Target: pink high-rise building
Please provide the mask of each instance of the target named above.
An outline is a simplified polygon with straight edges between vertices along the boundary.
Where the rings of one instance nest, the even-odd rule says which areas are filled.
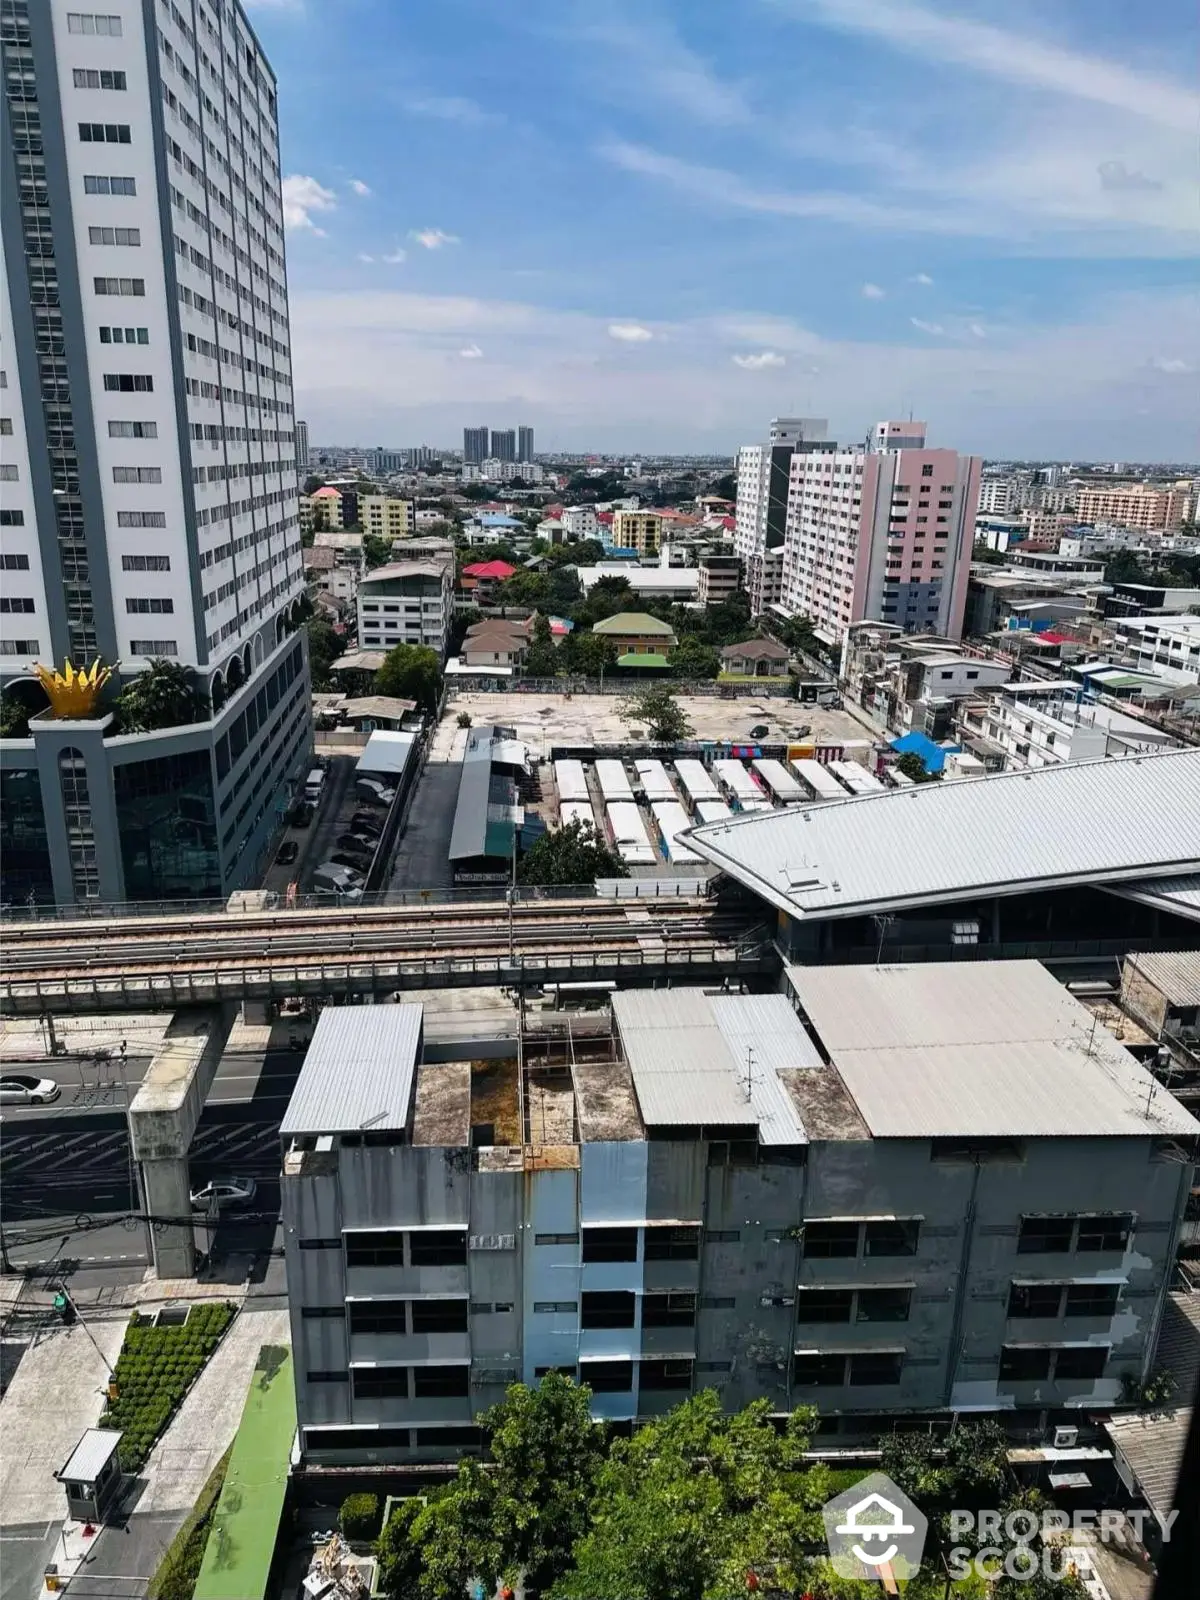
[[[924,422],[879,422],[865,446],[816,454],[796,454],[791,457],[783,559],[782,606],[792,615],[804,615],[834,639],[854,621],[877,620],[896,623],[910,632],[934,632],[957,639],[962,632],[982,460],[947,449],[928,449]]]

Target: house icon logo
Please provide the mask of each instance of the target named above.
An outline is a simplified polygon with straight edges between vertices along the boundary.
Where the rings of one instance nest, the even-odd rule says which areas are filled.
[[[873,1473],[826,1503],[822,1511],[831,1563],[837,1575],[856,1579],[903,1580],[913,1577],[919,1569],[927,1531],[927,1520],[898,1486],[882,1473]]]

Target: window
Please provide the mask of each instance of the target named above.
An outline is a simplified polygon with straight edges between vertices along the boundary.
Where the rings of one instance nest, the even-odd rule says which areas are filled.
[[[859,1226],[858,1222],[809,1222],[804,1225],[803,1236],[803,1254],[809,1258],[852,1258],[858,1254]]]
[[[136,196],[136,180],[131,176],[84,175],[85,194]]]
[[[907,1219],[885,1222],[867,1222],[865,1229],[865,1254],[870,1257],[906,1257],[916,1255],[919,1236],[920,1224],[918,1220]]]
[[[905,1286],[871,1289],[859,1289],[857,1297],[856,1321],[862,1323],[907,1321],[910,1313],[912,1288]]]
[[[353,1393],[355,1399],[388,1398],[403,1398],[408,1396],[408,1373],[405,1367],[353,1368]]]
[[[344,1319],[346,1315],[346,1309],[344,1305],[335,1305],[331,1306],[306,1306],[302,1308],[301,1315],[303,1320],[317,1320]]]
[[[583,1365],[580,1379],[596,1393],[625,1393],[633,1391],[633,1362],[615,1360],[590,1362]]]
[[[1055,1381],[1093,1379],[1103,1376],[1110,1352],[1110,1346],[1088,1346],[1061,1349],[1057,1353],[1055,1364]]]
[[[32,598],[7,595],[0,596],[0,613],[15,614],[32,614],[35,610],[35,604]]]
[[[465,1365],[416,1367],[413,1373],[413,1394],[415,1398],[434,1397],[466,1397],[469,1393],[469,1368]]]
[[[0,526],[24,526],[24,512],[18,509],[0,508]]]
[[[900,1381],[903,1359],[900,1352],[873,1352],[850,1355],[848,1383],[853,1386],[897,1385]]]
[[[140,246],[140,230],[136,228],[97,226],[90,226],[89,231],[89,242],[94,245],[119,246]]]
[[[1087,1285],[1071,1285],[1067,1287],[1064,1315],[1068,1317],[1111,1317],[1116,1311],[1119,1295],[1119,1284],[1098,1283]]]
[[[318,1250],[336,1250],[341,1248],[341,1237],[327,1237],[325,1238],[301,1239],[298,1246],[301,1251]]]
[[[801,1289],[796,1296],[797,1320],[801,1322],[820,1322],[843,1323],[851,1320],[854,1295],[852,1290]]]
[[[40,654],[40,642],[36,639],[7,639],[0,641],[0,655],[9,656],[34,656]]]
[[[642,1304],[642,1327],[647,1328],[678,1327],[694,1327],[696,1319],[696,1296],[688,1293],[645,1294]]]
[[[350,1302],[350,1334],[404,1334],[408,1332],[406,1317],[406,1302],[402,1300],[381,1300],[368,1302]]]
[[[579,1304],[575,1301],[558,1301],[556,1302],[534,1302],[533,1309],[534,1314],[577,1314]]]
[[[411,1330],[413,1334],[427,1334],[467,1332],[468,1303],[464,1300],[434,1300],[428,1301],[414,1300],[411,1305]]]
[[[153,376],[142,374],[106,374],[104,376],[104,387],[106,391],[121,392],[153,392]]]
[[[581,1256],[583,1263],[598,1262],[633,1262],[637,1260],[637,1229],[630,1227],[613,1227],[609,1228],[591,1228],[584,1230]]]
[[[127,88],[126,75],[123,71],[77,68],[73,70],[73,87],[123,91]]]
[[[704,1235],[704,1243],[731,1243],[740,1241],[740,1230],[735,1229],[725,1230],[706,1229]]]
[[[585,1330],[633,1328],[635,1319],[635,1297],[632,1292],[618,1291],[590,1291],[582,1294],[580,1327]]]
[[[318,1370],[309,1370],[306,1374],[306,1379],[309,1384],[324,1383],[348,1383],[348,1373],[344,1371],[320,1369]]]
[[[1081,1252],[1108,1251],[1125,1251],[1133,1228],[1133,1216],[1129,1214],[1114,1214],[1105,1216],[1086,1216],[1079,1218],[1076,1249]]]
[[[579,1233],[535,1233],[535,1245],[554,1245],[579,1244]]]
[[[410,1263],[414,1266],[445,1266],[466,1264],[467,1254],[467,1240],[465,1231],[451,1230],[414,1231],[409,1235]]]
[[[933,475],[933,466],[927,464],[922,467],[922,478],[931,478]]]
[[[157,438],[157,422],[109,421],[108,426],[109,437],[140,438]]]
[[[82,142],[131,144],[130,125],[94,123],[79,123],[79,137]]]
[[[840,1354],[830,1355],[813,1353],[794,1356],[793,1361],[793,1383],[799,1387],[840,1387],[844,1385],[846,1357]]]
[[[379,1450],[408,1448],[409,1442],[409,1430],[404,1428],[352,1428],[317,1427],[304,1429],[309,1449],[315,1452],[338,1451],[360,1451],[369,1459]]]
[[[148,327],[126,327],[102,325],[99,330],[100,342],[106,344],[136,344],[144,346],[149,344]]]
[[[1040,1318],[1058,1318],[1062,1297],[1062,1284],[1019,1284],[1013,1283],[1010,1289],[1007,1315],[1011,1317]]]
[[[367,1266],[394,1267],[404,1267],[403,1233],[398,1230],[382,1230],[375,1232],[348,1232],[345,1237],[347,1267]]]
[[[132,655],[150,658],[170,658],[178,655],[177,641],[172,639],[130,639],[130,651]]]
[[[28,555],[21,553],[2,553],[0,557],[0,570],[29,570],[30,565]]]
[[[1063,1253],[1070,1252],[1074,1228],[1074,1219],[1069,1216],[1029,1216],[1021,1219],[1017,1248],[1017,1254]]]
[[[126,467],[114,466],[113,471],[113,479],[115,483],[150,483],[157,484],[162,482],[162,472],[160,468],[154,467]]]
[[[170,557],[165,555],[134,555],[124,554],[122,558],[122,570],[131,572],[144,571],[170,571]]]
[[[639,1388],[648,1391],[689,1391],[692,1385],[693,1363],[690,1359],[671,1359],[667,1360],[642,1360],[639,1369]]]
[[[1025,1382],[1048,1380],[1050,1374],[1051,1354],[1049,1349],[1040,1347],[1003,1346],[1001,1355],[999,1376],[1002,1381]]]
[[[19,478],[19,471],[17,465],[12,463],[0,463],[0,481],[16,482]]]
[[[140,278],[97,276],[94,280],[94,290],[96,294],[101,295],[145,297],[145,281]]]
[[[166,517],[164,512],[156,512],[118,511],[117,516],[118,526],[124,528],[166,528]]]
[[[646,1229],[644,1247],[644,1260],[649,1261],[675,1260],[682,1261],[696,1261],[699,1255],[700,1230],[698,1226],[652,1227]]]
[[[115,15],[67,13],[68,33],[77,34],[122,37],[121,17]]]
[[[11,436],[13,433],[13,423],[11,417],[0,417],[0,436]]]

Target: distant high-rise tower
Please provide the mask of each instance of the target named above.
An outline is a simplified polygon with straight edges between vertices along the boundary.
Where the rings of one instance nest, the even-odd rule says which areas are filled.
[[[759,614],[779,599],[791,455],[800,450],[829,451],[836,447],[827,440],[828,425],[825,419],[785,417],[771,421],[768,443],[741,447],[736,460],[737,486],[735,549],[742,561],[753,612]]]
[[[518,431],[517,458],[518,462],[531,462],[534,458],[534,429],[530,426],[519,426]]]
[[[516,435],[513,429],[497,431],[492,429],[491,438],[490,455],[492,459],[511,464],[516,458]]]
[[[488,431],[486,427],[465,428],[463,434],[463,457],[464,465],[480,465],[488,456]]]
[[[181,898],[220,900],[249,883],[255,885],[313,741],[307,655],[298,627],[305,587],[297,486],[303,434],[294,417],[275,79],[241,4],[119,5],[115,14],[76,11],[69,0],[5,0],[0,9],[4,112],[0,192],[8,196],[0,221],[0,344],[5,372],[3,514],[0,537],[4,598],[0,627],[0,687],[30,688],[34,664],[104,662],[114,669],[114,690],[165,663],[192,672],[200,698],[178,710],[178,726],[112,735],[111,699],[82,721],[34,717],[31,738],[4,752],[6,828],[0,899],[111,902]]]
[[[298,473],[303,474],[307,473],[309,464],[309,438],[307,421],[297,420],[295,426],[296,464]]]

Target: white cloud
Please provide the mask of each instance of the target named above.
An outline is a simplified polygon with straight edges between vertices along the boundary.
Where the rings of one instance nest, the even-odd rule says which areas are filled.
[[[478,359],[483,356],[483,352],[477,344],[472,343],[460,349],[458,353],[461,358],[466,359]]]
[[[969,325],[969,332],[977,338],[982,339],[988,338],[987,331],[979,322],[971,322]]]
[[[355,195],[362,197],[366,197],[370,196],[372,192],[369,186],[363,181],[356,178],[349,179],[349,186]]]
[[[374,264],[375,258],[372,254],[361,252],[357,256],[358,261],[365,264]]]
[[[736,354],[731,357],[734,364],[746,370],[760,370],[770,368],[778,368],[786,365],[786,358],[773,350],[767,350],[760,353],[742,355]]]
[[[422,230],[412,230],[408,236],[427,250],[437,250],[448,244],[459,243],[459,237],[435,228],[429,228]]]
[[[801,9],[791,0],[785,0],[786,8],[803,20],[847,31],[872,34],[904,52],[919,56],[923,62],[953,63],[1009,84],[1046,90],[1056,97],[1066,96],[1108,107],[1193,136],[1200,102],[1181,82],[1139,71],[1103,58],[1075,51],[1019,33],[930,10],[905,0],[806,0]]]
[[[649,342],[654,336],[651,330],[639,324],[633,323],[610,323],[607,330],[610,337],[621,342],[632,343]]]
[[[407,253],[402,247],[398,247],[389,253],[382,255],[381,260],[386,264],[402,264],[407,258]]]
[[[1179,358],[1168,358],[1157,356],[1151,359],[1150,365],[1159,372],[1173,375],[1191,372],[1192,369],[1187,362]]]
[[[910,321],[914,327],[923,332],[932,336],[939,336],[944,334],[945,330],[941,324],[917,318],[911,316]]]
[[[643,8],[638,8],[635,20],[614,14],[610,6],[603,15],[590,14],[577,35],[588,47],[599,46],[617,60],[604,60],[596,81],[597,90],[608,99],[623,104],[635,103],[640,107],[650,103],[679,110],[693,121],[709,126],[734,127],[747,125],[754,120],[754,112],[742,88],[722,81],[665,20],[649,16]]]
[[[336,195],[310,176],[292,175],[282,179],[282,198],[285,227],[295,230],[309,229],[324,237],[323,231],[312,219],[312,213],[323,213],[335,210],[337,205]]]
[[[502,114],[486,110],[468,98],[456,96],[433,96],[408,97],[402,101],[403,108],[411,114],[471,126],[504,121]]]
[[[861,290],[861,294],[864,298],[872,300],[882,300],[885,296],[885,290],[877,284],[871,282],[863,283]]]
[[[928,274],[924,272],[920,272],[912,276],[910,281],[917,285],[929,287],[933,285],[934,279]]]

